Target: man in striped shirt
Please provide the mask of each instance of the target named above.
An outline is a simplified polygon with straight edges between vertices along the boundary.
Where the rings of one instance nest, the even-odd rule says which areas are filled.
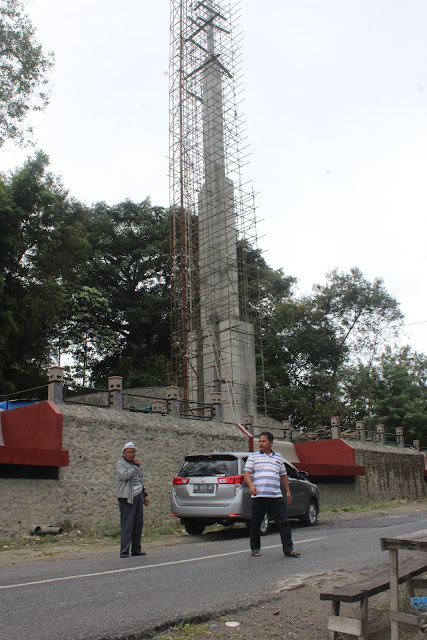
[[[292,499],[287,472],[282,456],[272,450],[273,436],[269,431],[259,434],[259,452],[251,454],[248,458],[244,470],[245,480],[251,493],[252,515],[250,526],[250,543],[252,556],[260,556],[260,525],[267,511],[270,514],[279,528],[283,549],[285,556],[294,557],[300,556],[299,552],[293,550],[291,529],[287,516],[286,504],[282,495],[281,486],[285,488],[287,504],[291,504]]]

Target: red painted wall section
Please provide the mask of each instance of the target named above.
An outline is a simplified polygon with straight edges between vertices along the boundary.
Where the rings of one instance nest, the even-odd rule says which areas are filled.
[[[295,443],[295,448],[299,461],[298,463],[294,463],[299,470],[303,470],[311,475],[322,476],[361,476],[365,475],[365,467],[360,465],[355,465],[354,450],[348,443],[341,439],[332,439],[328,440],[314,441],[299,443]]]
[[[62,413],[54,403],[48,401],[2,412],[0,414],[1,430],[4,446],[0,446],[0,464],[14,464],[44,466],[69,466],[69,451],[62,451],[62,439],[63,417]]]

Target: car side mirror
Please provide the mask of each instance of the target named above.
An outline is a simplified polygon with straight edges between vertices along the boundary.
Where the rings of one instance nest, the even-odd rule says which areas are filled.
[[[299,479],[304,480],[308,479],[308,473],[304,471],[299,471]]]

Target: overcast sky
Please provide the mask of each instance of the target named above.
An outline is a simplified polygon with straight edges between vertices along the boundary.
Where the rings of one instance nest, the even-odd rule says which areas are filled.
[[[257,193],[259,243],[269,264],[299,279],[299,292],[308,293],[314,283],[325,283],[325,274],[336,267],[345,272],[357,265],[368,279],[383,278],[387,290],[397,298],[406,317],[406,341],[415,349],[427,353],[426,237],[427,199],[426,159],[427,149],[427,1],[419,0],[241,0],[241,25],[245,34],[243,45],[246,129],[252,149],[251,163],[246,173]],[[33,120],[39,147],[51,157],[51,170],[62,178],[71,195],[88,204],[103,200],[110,205],[128,198],[139,202],[149,196],[155,205],[169,206],[168,160],[169,86],[169,0],[75,0],[71,3],[54,0],[30,0],[27,9],[37,29],[38,40],[57,55],[51,83],[51,105]],[[21,165],[28,153],[8,146],[0,152],[0,171]]]

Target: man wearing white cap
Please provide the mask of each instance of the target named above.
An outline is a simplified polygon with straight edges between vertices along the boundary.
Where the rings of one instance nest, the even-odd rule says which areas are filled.
[[[148,506],[150,502],[143,484],[141,462],[135,459],[136,451],[136,445],[132,442],[127,442],[122,449],[123,453],[123,457],[117,462],[116,467],[119,481],[117,495],[120,511],[121,532],[120,555],[121,558],[129,557],[129,551],[134,556],[142,556],[147,555],[141,549],[141,540],[143,524],[143,505]]]

